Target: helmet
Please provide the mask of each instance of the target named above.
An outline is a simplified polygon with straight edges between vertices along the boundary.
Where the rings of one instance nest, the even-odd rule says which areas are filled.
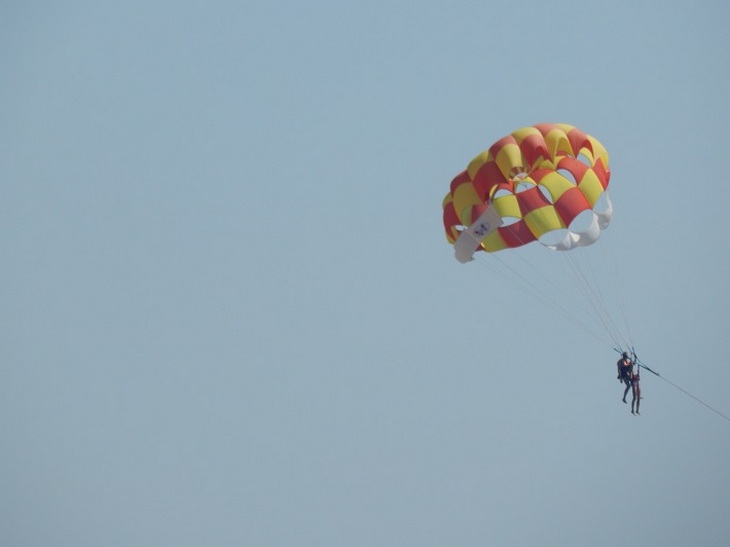
[[[622,355],[624,358],[628,358],[629,356],[627,352],[623,352]]]

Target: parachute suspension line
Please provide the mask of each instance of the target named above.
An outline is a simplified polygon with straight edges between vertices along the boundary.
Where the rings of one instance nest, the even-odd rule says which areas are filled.
[[[591,329],[589,325],[582,321],[568,310],[564,305],[552,298],[523,275],[496,255],[498,253],[489,253],[498,262],[514,275],[509,275],[490,264],[488,258],[477,255],[479,263],[518,289],[525,294],[540,302],[548,309],[555,309],[565,318],[582,328],[599,342],[611,348],[611,343]]]
[[[509,265],[499,257],[494,256],[494,260],[496,260],[506,272],[498,268],[486,257],[479,256],[479,263],[484,266],[507,282],[520,286],[523,292],[536,299],[541,300],[545,303],[552,303],[548,297],[541,292],[539,288],[522,274]]]
[[[589,249],[583,249],[583,252],[574,253],[573,250],[561,251],[556,250],[552,252],[557,254],[567,262],[573,278],[577,280],[579,289],[585,299],[593,309],[594,314],[587,313],[595,329],[602,330],[607,334],[614,344],[621,338],[611,318],[608,308],[600,297],[599,285],[594,274],[592,284],[581,268],[581,260],[588,263]],[[547,213],[541,208],[531,213],[542,217],[548,223]],[[586,322],[575,319],[573,320],[587,331],[591,330]],[[553,281],[552,285],[564,293],[568,292],[565,287],[559,288]],[[606,346],[611,347],[611,343],[601,339]],[[523,246],[528,242],[522,241]],[[598,338],[594,333],[594,337]]]
[[[523,277],[495,256],[495,259],[502,264],[502,267],[510,271],[513,275],[510,275],[506,272],[501,270],[491,263],[487,257],[480,253],[475,255],[475,257],[479,263],[481,265],[497,275],[505,281],[508,282],[514,282],[515,278],[519,279]],[[530,284],[526,280],[522,280],[529,286]],[[537,295],[531,294],[533,296]]]
[[[599,335],[585,322],[569,311],[567,307],[558,302],[542,289],[529,279],[520,271],[511,266],[495,253],[486,253],[502,266],[508,273],[497,268],[487,257],[483,257],[481,253],[475,254],[480,264],[488,269],[529,296],[541,302],[546,308],[558,310],[564,317],[580,327],[602,344],[611,347],[611,343]],[[517,255],[522,262],[528,265],[530,270],[540,279],[546,280],[557,289],[560,289],[553,283],[528,260],[519,253]]]
[[[608,324],[610,325],[617,337],[621,338],[621,332],[610,313],[607,301],[602,292],[600,284],[590,260],[586,260],[587,274],[575,254],[568,259],[572,259],[580,275],[584,281],[584,285],[589,291],[597,305],[602,312]],[[588,255],[584,253],[585,258],[588,258]]]
[[[604,309],[597,300],[591,286],[574,257],[563,253],[566,262],[573,275],[578,282],[578,287],[586,300],[593,310],[594,316],[602,325],[604,329],[609,335],[616,345],[616,339],[614,333],[607,322]]]
[[[578,285],[583,295],[592,308],[594,312],[596,320],[600,323],[615,345],[622,345],[620,330],[612,319],[607,306],[598,288],[598,284],[593,275],[593,283],[588,277],[576,258],[568,252],[561,253],[564,257],[575,277],[578,281]]]
[[[593,320],[600,324],[611,339],[614,345],[620,345],[619,342],[622,338],[620,330],[612,319],[607,306],[600,292],[598,283],[595,275],[591,269],[592,282],[583,270],[577,258],[569,249],[568,251],[554,251],[564,257],[574,278],[578,280],[578,286],[585,299],[593,309]],[[531,212],[535,215],[543,216],[546,223],[548,222],[547,215],[542,208]],[[588,331],[587,324],[579,322],[584,329]],[[583,257],[583,260],[587,261],[587,257]],[[527,243],[522,240],[521,244]],[[577,253],[582,255],[586,253]],[[611,347],[610,343],[606,344]]]
[[[603,262],[608,264],[610,271],[609,279],[610,279],[612,291],[615,296],[624,326],[631,346],[634,347],[632,332],[624,304],[624,299],[620,297],[623,292],[618,288],[617,281],[623,281],[621,274],[616,266],[617,262],[611,248],[610,244],[603,239],[597,242],[599,251],[604,258]]]
[[[562,312],[563,316],[569,319],[589,333],[595,338],[604,344],[609,345],[611,344],[596,334],[585,321],[581,319],[573,313],[570,312],[568,308],[554,299],[547,296],[546,292],[537,287],[535,290],[546,300],[548,300],[551,304]],[[553,287],[555,294],[561,293],[565,293],[565,287],[560,287],[556,282],[539,270],[528,260],[519,253],[515,255],[533,271],[536,276]]]

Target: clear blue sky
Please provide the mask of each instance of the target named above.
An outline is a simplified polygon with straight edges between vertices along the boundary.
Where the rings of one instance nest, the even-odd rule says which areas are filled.
[[[612,347],[479,262],[459,265],[441,227],[441,201],[452,178],[493,141],[519,127],[547,121],[570,123],[599,138],[610,152],[615,219],[600,243],[610,250],[612,297],[642,359],[666,378],[730,416],[727,328],[729,318],[726,163],[730,146],[730,6],[725,2],[405,2],[135,1],[0,2],[0,417],[0,544],[14,546],[509,546],[725,545],[730,534],[730,423],[658,377],[643,375],[642,417],[633,417],[621,400]],[[554,296],[571,312],[581,313],[581,296],[570,290]],[[535,254],[537,272],[553,270],[552,257]]]

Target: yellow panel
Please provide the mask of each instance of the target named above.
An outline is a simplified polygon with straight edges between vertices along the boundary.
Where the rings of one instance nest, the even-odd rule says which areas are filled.
[[[509,178],[515,169],[526,169],[523,165],[521,152],[518,145],[513,143],[511,143],[503,146],[496,155],[495,162],[504,176]]]
[[[607,151],[600,142],[596,139],[588,135],[587,137],[593,149],[593,155],[595,159],[601,158],[605,158],[605,164],[608,164],[608,155]]]
[[[455,210],[460,217],[462,212],[465,208],[480,204],[482,203],[475,190],[473,184],[469,183],[460,184],[453,193],[453,201]]]
[[[562,123],[556,123],[555,125],[559,128],[565,133],[569,133],[571,130],[575,129],[575,127],[571,125]]]
[[[484,250],[488,252],[493,252],[509,248],[508,246],[500,234],[498,230],[489,233],[482,241],[481,245]]]
[[[576,156],[581,155],[587,158],[590,162],[589,166],[592,167],[595,163],[592,150],[586,147],[583,147],[578,151]],[[579,161],[581,161],[580,158]]]
[[[517,141],[518,144],[522,142],[525,138],[532,135],[536,135],[541,136],[541,133],[535,127],[529,126],[531,127],[526,127],[519,129],[511,134],[513,138]]]
[[[476,173],[480,170],[482,166],[489,162],[493,160],[489,151],[486,150],[475,157],[469,164],[467,168],[467,172],[471,180],[474,180]]]
[[[516,195],[510,194],[495,198],[492,203],[501,217],[507,217],[522,218],[522,215]]]
[[[601,195],[604,191],[604,189],[595,173],[589,168],[577,186],[586,198],[589,204],[593,207]]]
[[[461,209],[457,210],[457,215],[461,222],[464,226],[468,226],[472,224],[472,214],[473,206],[469,205]]]
[[[563,130],[559,129],[552,129],[545,138],[549,152],[553,158],[560,152],[562,152],[573,155],[573,151],[567,136]]]
[[[551,196],[553,204],[568,190],[575,187],[573,183],[559,173],[552,172],[542,178],[539,184],[547,188]]]
[[[566,227],[552,206],[547,206],[532,211],[525,216],[525,221],[532,233],[538,238],[551,231]]]
[[[556,167],[556,163],[549,159],[543,159],[536,168],[537,169],[549,169],[554,170],[558,167]]]

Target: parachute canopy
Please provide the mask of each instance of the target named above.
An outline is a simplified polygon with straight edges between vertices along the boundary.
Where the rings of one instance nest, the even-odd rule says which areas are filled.
[[[607,191],[610,175],[607,151],[598,140],[570,125],[545,123],[520,129],[494,143],[491,147],[474,158],[465,170],[454,178],[443,202],[443,219],[447,240],[455,246],[457,259],[466,263],[477,250],[491,252],[518,247],[536,240],[552,250],[568,250],[595,242],[611,220],[612,207]]]

